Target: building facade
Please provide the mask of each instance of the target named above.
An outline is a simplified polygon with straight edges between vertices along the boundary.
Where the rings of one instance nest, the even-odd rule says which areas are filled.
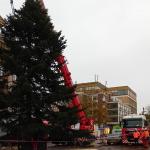
[[[112,98],[115,97],[113,98],[118,98],[120,102],[126,105],[131,108],[131,114],[137,114],[137,98],[136,94],[130,87],[126,86],[119,86],[117,87],[112,87],[108,88],[108,92],[109,90],[112,94]]]
[[[5,72],[4,74],[2,67],[0,65],[0,81],[4,80],[7,81],[4,85],[2,83],[0,86],[0,91],[4,92],[5,93],[9,92],[7,91],[10,90],[12,89],[10,88],[13,83],[16,79],[16,76],[14,75],[10,75],[9,72]],[[2,48],[2,49],[7,51],[8,50],[9,50],[5,43],[3,39],[3,36],[1,31],[2,27],[6,24],[5,23],[2,17],[0,15],[0,48]],[[0,59],[0,63],[1,65],[1,61]]]
[[[107,102],[109,99],[109,94],[108,94],[106,86],[98,82],[89,82],[87,83],[83,83],[77,84],[77,86],[76,91],[78,95],[81,102],[82,106],[86,113],[87,117],[92,117],[94,118],[96,123],[100,125],[101,124],[105,124],[107,122],[108,118],[107,111]]]
[[[131,109],[128,105],[124,104],[117,98],[112,98],[112,101],[107,102],[107,106],[109,119],[107,123],[108,124],[112,125],[119,124],[121,121],[124,115],[125,116],[131,114]]]
[[[5,44],[3,40],[3,36],[1,32],[2,27],[3,27],[5,22],[4,21],[2,17],[0,15],[0,48],[2,48],[2,47],[6,49],[7,49]]]
[[[3,37],[1,31],[1,29],[4,25],[4,21],[0,15],[0,48],[2,48],[6,45],[4,45]],[[0,82],[2,79],[3,73],[1,67],[0,70]],[[0,86],[0,91],[4,90],[3,89],[3,86],[1,84]],[[0,62],[1,64],[1,59]]]
[[[77,84],[77,86],[76,91],[79,96],[79,98],[83,107],[83,108],[87,108],[85,109],[86,114],[90,117],[94,117],[95,120],[100,123],[115,124],[119,124],[123,117],[124,116],[135,113],[137,113],[137,109],[136,94],[132,89],[127,86],[115,87],[108,88],[102,84],[98,82],[86,82],[88,83],[83,83]]]

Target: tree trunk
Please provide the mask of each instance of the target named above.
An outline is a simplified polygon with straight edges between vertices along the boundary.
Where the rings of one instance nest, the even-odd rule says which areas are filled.
[[[18,144],[18,150],[34,150],[32,146],[32,143],[30,142],[26,142]]]

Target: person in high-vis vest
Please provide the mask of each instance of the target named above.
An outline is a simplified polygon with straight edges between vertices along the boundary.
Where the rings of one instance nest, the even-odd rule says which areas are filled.
[[[143,145],[144,147],[148,148],[149,146],[149,135],[150,137],[149,131],[145,128],[142,133],[140,138],[142,139]]]
[[[138,141],[140,137],[140,133],[137,129],[133,132],[133,136],[134,138],[135,144],[138,144]]]

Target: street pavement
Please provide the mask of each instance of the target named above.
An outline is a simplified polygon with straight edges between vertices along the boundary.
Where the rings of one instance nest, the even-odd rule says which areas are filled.
[[[150,150],[150,146],[149,148],[145,148],[142,146],[135,146],[129,145],[131,146],[127,145],[104,145],[100,144],[98,145],[97,143],[97,145],[89,147],[75,147],[63,146],[59,146],[49,145],[47,149],[48,150]],[[18,149],[14,147],[12,148],[6,148],[2,147],[4,148],[0,148],[0,150],[16,150]]]
[[[83,147],[85,148],[79,147],[72,147],[58,146],[53,146],[48,148],[48,150],[150,150],[150,146],[149,148],[145,148],[142,146],[135,146],[129,145],[131,146],[127,145],[95,145],[97,146],[87,147]]]

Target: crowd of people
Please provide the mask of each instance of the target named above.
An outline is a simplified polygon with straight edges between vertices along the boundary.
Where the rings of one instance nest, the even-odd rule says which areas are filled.
[[[140,131],[137,130],[137,129],[133,132],[133,136],[134,138],[135,144],[138,144],[140,139],[140,142],[141,140],[144,147],[149,147],[149,141],[150,135],[149,130],[145,128],[146,129],[144,129]]]

